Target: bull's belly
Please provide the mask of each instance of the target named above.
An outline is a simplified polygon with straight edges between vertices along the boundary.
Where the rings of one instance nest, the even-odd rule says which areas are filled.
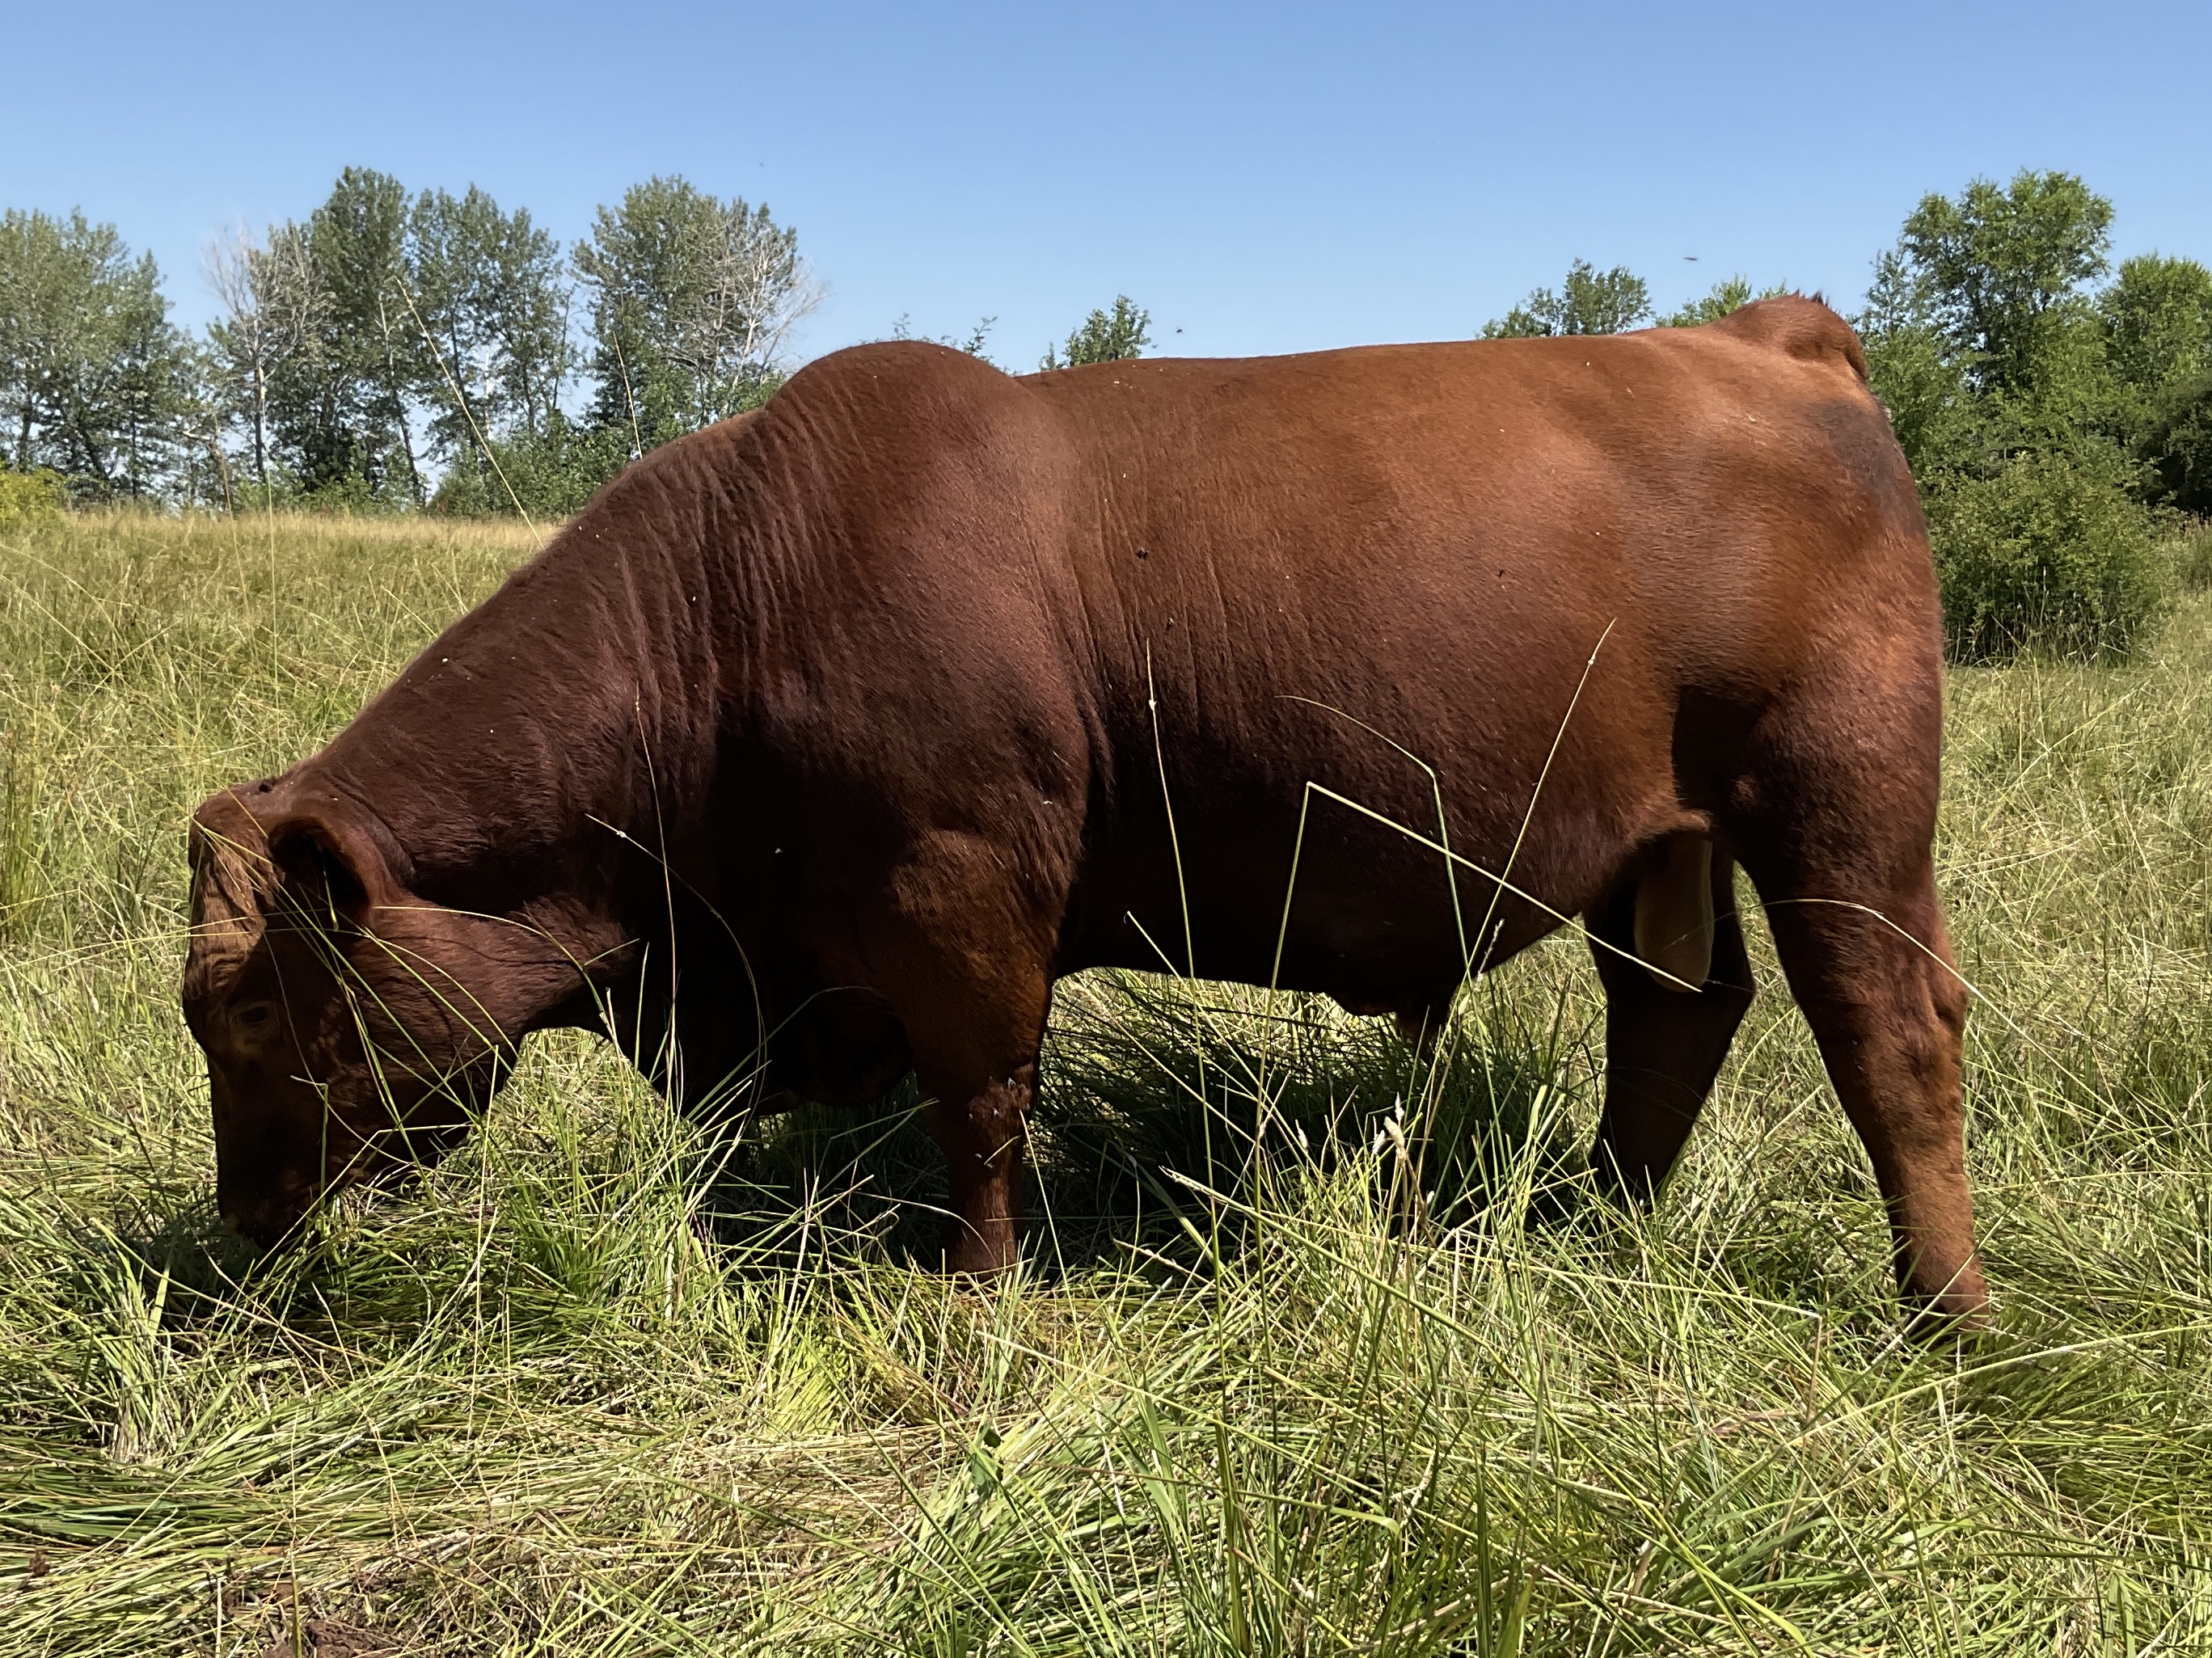
[[[1064,938],[1060,972],[1098,966],[1134,969],[1276,988],[1326,993],[1357,1012],[1416,1011],[1442,1005],[1472,969],[1493,966],[1553,932],[1606,886],[1614,856],[1577,859],[1586,868],[1520,871],[1508,890],[1465,865],[1449,868],[1441,853],[1361,835],[1301,855],[1293,878],[1291,857],[1184,848],[1181,879],[1169,857],[1146,857],[1140,868],[1113,872],[1122,878],[1085,882]],[[1475,854],[1478,866],[1504,870],[1503,853],[1492,863]]]

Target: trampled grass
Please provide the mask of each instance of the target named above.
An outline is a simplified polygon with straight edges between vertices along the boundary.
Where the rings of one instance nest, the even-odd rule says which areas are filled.
[[[1102,975],[1063,987],[1040,1123],[1039,1239],[1029,1269],[981,1291],[916,1267],[942,1178],[904,1097],[869,1115],[807,1112],[723,1143],[674,1118],[610,1052],[578,1035],[538,1040],[476,1139],[410,1193],[344,1204],[315,1248],[258,1260],[220,1234],[201,1071],[178,1015],[184,814],[203,793],[313,749],[417,645],[530,550],[522,534],[458,525],[113,519],[0,535],[0,1654],[1101,1652],[2187,1654],[2212,1647],[2212,598],[2193,598],[2138,666],[1977,670],[1956,677],[1942,861],[1963,963],[1984,997],[1970,1028],[1973,1164],[2001,1333],[1972,1349],[1916,1347],[1899,1335],[1873,1184],[1773,968],[1679,1180],[1654,1218],[1524,1226],[1528,1191],[1574,1163],[1594,1117],[1600,1002],[1580,950],[1557,941],[1471,993],[1440,1058],[1425,1066],[1382,1029],[1306,999]]]

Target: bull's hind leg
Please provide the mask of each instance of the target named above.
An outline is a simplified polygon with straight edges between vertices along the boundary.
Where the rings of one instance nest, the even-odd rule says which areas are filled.
[[[1732,894],[1732,863],[1702,837],[1686,837],[1710,861],[1709,958],[1702,949],[1694,953],[1706,964],[1703,982],[1693,993],[1662,982],[1636,957],[1650,958],[1652,940],[1638,950],[1640,881],[1626,884],[1589,918],[1594,957],[1607,996],[1605,1102],[1591,1162],[1602,1189],[1632,1204],[1650,1201],[1673,1166],[1702,1108],[1753,993],[1753,981]],[[1643,902],[1647,934],[1652,904]],[[1680,962],[1686,951],[1662,952]]]
[[[1829,1077],[1869,1157],[1888,1213],[1899,1286],[1910,1311],[1977,1322],[1988,1308],[1965,1170],[1961,1054],[1967,991],[1954,970],[1934,880],[1932,847],[1937,800],[1941,712],[1937,672],[1881,662],[1805,686],[1790,707],[1777,708],[1753,743],[1751,773],[1737,797],[1737,853],[1758,887],[1791,990],[1817,1038]]]
[[[1766,897],[1768,916],[1790,986],[1818,1040],[1828,1074],[1870,1157],[1891,1225],[1896,1272],[1910,1311],[1976,1321],[1987,1311],[1988,1294],[1976,1254],[1972,1204],[1965,1172],[1961,1049],[1967,994],[1954,968],[1934,885],[1932,864],[1923,856],[1916,870],[1886,890],[1807,877]]]

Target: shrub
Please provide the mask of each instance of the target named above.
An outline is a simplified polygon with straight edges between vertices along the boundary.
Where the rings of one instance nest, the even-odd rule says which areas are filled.
[[[1948,353],[1941,337],[1929,326],[1908,326],[1881,329],[1866,328],[1863,337],[1871,386],[1890,415],[1893,428],[1915,475],[1926,490],[1980,464],[1990,448],[1990,413],[1969,384],[1963,365]]]
[[[62,516],[67,503],[66,484],[57,472],[44,469],[25,474],[0,469],[0,527],[11,527],[57,519]]]
[[[2182,587],[2190,592],[2201,592],[2212,587],[2212,519],[2185,520],[2172,548],[2174,568]]]
[[[1960,662],[1988,662],[2029,651],[2083,661],[2124,657],[2162,614],[2168,600],[2169,567],[2156,548],[2152,519],[2119,482],[2062,454],[2019,456],[1990,477],[1960,481],[1929,502],[1932,537],[1950,650]]]
[[[347,517],[392,516],[405,510],[405,498],[382,488],[362,471],[356,469],[332,475],[297,491],[285,502],[281,495],[278,501],[295,509],[324,516]]]
[[[2212,371],[2170,387],[2158,400],[2140,448],[2154,477],[2161,496],[2168,503],[2190,513],[2212,515]]]
[[[520,507],[534,519],[550,523],[572,516],[607,482],[630,462],[630,434],[617,428],[578,427],[556,413],[546,430],[493,442],[499,472],[465,456],[449,467],[429,505],[433,512],[456,517],[507,516]]]

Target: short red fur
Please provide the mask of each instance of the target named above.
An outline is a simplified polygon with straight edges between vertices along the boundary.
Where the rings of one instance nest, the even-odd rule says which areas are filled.
[[[563,1024],[601,1029],[695,1108],[732,1095],[861,1102],[916,1069],[952,1179],[948,1266],[987,1271],[1014,1259],[1024,1129],[1054,981],[1103,964],[1307,988],[1433,1029],[1465,976],[1583,916],[1609,1000],[1599,1176],[1627,1198],[1649,1199],[1676,1158],[1752,994],[1731,872],[1746,870],[1889,1207],[1902,1284],[1915,1304],[1970,1320],[1985,1305],[1963,1167],[1960,1056],[1966,993],[1951,965],[1932,872],[1942,695],[1939,604],[1915,489],[1847,325],[1820,304],[1768,300],[1709,326],[1616,337],[1374,348],[1252,361],[1130,361],[1015,379],[954,351],[906,342],[843,350],[803,370],[762,410],[660,449],[620,477],[501,592],[447,630],[319,754],[199,808],[185,1011],[210,1060],[222,1212],[242,1232],[279,1237],[334,1183],[433,1153],[462,1131],[527,1031]]]

